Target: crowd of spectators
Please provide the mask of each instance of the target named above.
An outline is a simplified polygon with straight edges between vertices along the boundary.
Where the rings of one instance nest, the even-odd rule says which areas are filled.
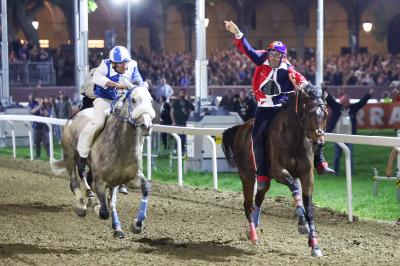
[[[355,55],[348,54],[331,56],[326,58],[324,68],[324,80],[327,85],[357,85],[380,86],[391,86],[395,87],[400,85],[400,55],[394,55],[390,54],[382,55],[367,53],[360,53]],[[172,86],[189,86],[195,83],[194,69],[195,61],[195,54],[188,52],[161,53],[147,52],[141,46],[138,51],[133,51],[133,58],[138,61],[140,71],[144,79],[150,79],[157,85],[163,77]],[[247,57],[238,52],[235,47],[223,50],[215,50],[208,55],[208,85],[250,85],[254,66]],[[53,50],[40,48],[26,43],[11,45],[9,62],[44,61],[52,60],[57,74],[57,85],[74,85],[74,54],[73,49],[65,48]],[[316,61],[314,56],[308,59],[296,59],[289,57],[289,61],[312,82],[315,82],[316,72]],[[90,68],[98,66],[103,58],[107,58],[108,54],[107,49],[89,49],[89,60]]]
[[[28,107],[32,115],[47,117],[51,117],[63,119],[69,119],[72,115],[72,105],[70,101],[63,91],[59,91],[59,95],[57,97],[53,96],[41,98],[32,94],[28,95]],[[39,158],[41,155],[41,145],[42,143],[49,158],[49,129],[46,124],[37,122],[33,122],[32,124],[34,145],[35,149],[35,158]],[[55,138],[60,144],[61,138],[61,127],[54,125],[53,128]]]
[[[12,43],[9,54],[9,63],[23,63],[28,61],[35,62],[45,62],[51,60],[51,58],[48,53],[46,49],[38,47],[35,45],[31,45],[26,42],[22,44],[18,43]]]

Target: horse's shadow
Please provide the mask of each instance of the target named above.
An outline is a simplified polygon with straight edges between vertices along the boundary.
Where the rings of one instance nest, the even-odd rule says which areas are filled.
[[[42,213],[44,212],[49,213],[57,213],[66,211],[69,207],[69,205],[64,205],[50,206],[43,203],[38,202],[35,202],[31,203],[23,203],[25,204],[18,203],[0,204],[0,215],[2,216],[13,215],[22,215]]]
[[[161,238],[151,239],[145,237],[134,241],[148,246],[142,246],[137,251],[146,254],[155,253],[163,255],[167,254],[174,256],[177,258],[186,260],[191,259],[200,260],[210,262],[226,262],[230,260],[230,257],[239,257],[249,255],[254,255],[255,253],[251,252],[228,245],[232,241],[219,242],[215,241],[195,242],[177,242],[170,238]]]

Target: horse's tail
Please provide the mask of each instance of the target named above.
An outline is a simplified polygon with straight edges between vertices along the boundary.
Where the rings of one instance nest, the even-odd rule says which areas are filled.
[[[228,129],[223,132],[222,143],[222,148],[227,162],[231,167],[235,167],[237,165],[236,164],[233,152],[234,148],[234,142],[236,134],[241,125],[237,125]]]
[[[52,160],[50,163],[51,168],[52,172],[56,175],[64,175],[62,174],[66,173],[66,164],[64,160],[62,159],[60,160]]]

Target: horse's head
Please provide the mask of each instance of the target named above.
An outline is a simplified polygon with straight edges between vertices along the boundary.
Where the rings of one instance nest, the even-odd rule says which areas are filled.
[[[299,119],[304,130],[307,138],[311,140],[313,144],[324,144],[324,137],[326,125],[327,111],[325,100],[323,96],[322,91],[315,87],[309,85],[299,92],[298,105],[299,110],[297,110]]]
[[[149,136],[153,126],[152,121],[155,116],[155,112],[152,106],[153,100],[147,88],[143,86],[136,86],[131,89],[126,93],[124,101],[124,107],[122,108],[120,116],[124,116],[124,119],[133,125],[141,127],[142,135]]]

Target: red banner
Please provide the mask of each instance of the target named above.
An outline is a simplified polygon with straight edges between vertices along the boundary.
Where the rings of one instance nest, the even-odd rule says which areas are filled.
[[[381,129],[386,128],[400,129],[400,101],[395,103],[384,103],[368,104],[364,106],[364,108],[357,113],[357,128],[377,128]]]

